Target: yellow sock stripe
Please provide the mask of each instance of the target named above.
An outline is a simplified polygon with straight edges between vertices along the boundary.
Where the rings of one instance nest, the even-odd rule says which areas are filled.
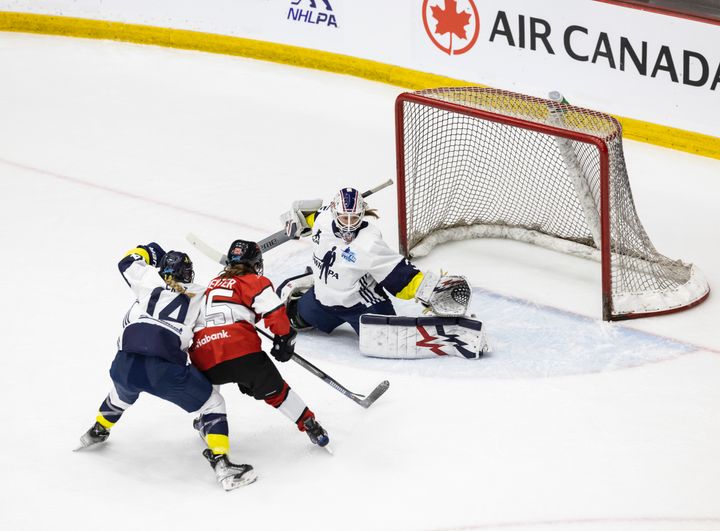
[[[229,451],[229,438],[227,435],[213,434],[208,434],[206,437],[206,442],[208,446],[214,454],[227,454]]]
[[[395,295],[398,298],[407,300],[412,299],[415,295],[419,286],[422,281],[424,277],[423,273],[419,271],[413,278],[407,286],[401,291]]]
[[[0,12],[0,31],[35,33],[122,41],[238,56],[349,75],[415,90],[443,86],[487,86],[479,84],[359,58],[301,47],[235,37],[192,31],[78,18],[10,12]],[[713,158],[720,159],[720,138],[619,116],[615,116],[623,126],[624,137]]]
[[[136,254],[140,255],[144,259],[146,263],[150,264],[150,258],[149,253],[145,250],[141,248],[135,248],[130,250],[124,255],[127,256],[131,254]]]
[[[107,429],[109,429],[113,427],[115,423],[111,422],[105,418],[102,414],[98,414],[96,418],[96,421],[101,424],[101,425]]]

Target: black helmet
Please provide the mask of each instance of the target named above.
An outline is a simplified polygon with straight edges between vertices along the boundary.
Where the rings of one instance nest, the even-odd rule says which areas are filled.
[[[165,281],[172,280],[185,283],[191,283],[194,279],[194,275],[193,264],[188,255],[185,253],[177,251],[169,251],[163,256],[158,265],[160,274]]]
[[[263,275],[263,262],[262,253],[259,245],[255,242],[238,239],[232,242],[227,253],[227,257],[226,264],[230,266],[240,264],[244,264],[248,266],[259,275]]]

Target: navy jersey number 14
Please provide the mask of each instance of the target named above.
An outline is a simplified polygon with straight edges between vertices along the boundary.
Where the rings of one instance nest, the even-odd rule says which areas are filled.
[[[164,321],[173,321],[181,324],[184,323],[190,304],[190,298],[185,294],[179,294],[174,298],[163,308],[158,313],[157,318]],[[163,287],[156,287],[152,292],[147,305],[147,313],[153,317],[160,295],[167,289]],[[171,315],[177,311],[177,315],[174,317]]]

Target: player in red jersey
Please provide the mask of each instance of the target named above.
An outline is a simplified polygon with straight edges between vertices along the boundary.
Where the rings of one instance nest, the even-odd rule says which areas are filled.
[[[235,240],[229,248],[226,269],[210,282],[205,293],[204,325],[196,329],[190,356],[193,364],[202,371],[213,385],[236,383],[241,391],[276,408],[297,425],[298,429],[306,432],[314,444],[325,446],[329,441],[328,434],[316,420],[314,414],[295,391],[290,388],[266,353],[262,351],[261,342],[254,325],[261,320],[275,336],[271,353],[278,362],[287,362],[293,356],[296,332],[290,325],[284,305],[277,296],[269,279],[263,275],[262,253],[257,243],[243,240]],[[196,427],[202,434],[211,427],[212,420],[201,416],[196,421]]]

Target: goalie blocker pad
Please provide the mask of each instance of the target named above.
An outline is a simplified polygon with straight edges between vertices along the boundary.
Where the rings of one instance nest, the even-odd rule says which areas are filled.
[[[360,351],[368,356],[397,359],[410,359],[433,358],[439,356],[453,356],[468,359],[478,359],[489,350],[481,321],[465,317],[408,317],[365,314],[360,316]]]
[[[276,293],[281,300],[284,305],[292,298],[298,298],[314,286],[314,281],[312,269],[308,266],[304,273],[286,279],[276,288]]]

